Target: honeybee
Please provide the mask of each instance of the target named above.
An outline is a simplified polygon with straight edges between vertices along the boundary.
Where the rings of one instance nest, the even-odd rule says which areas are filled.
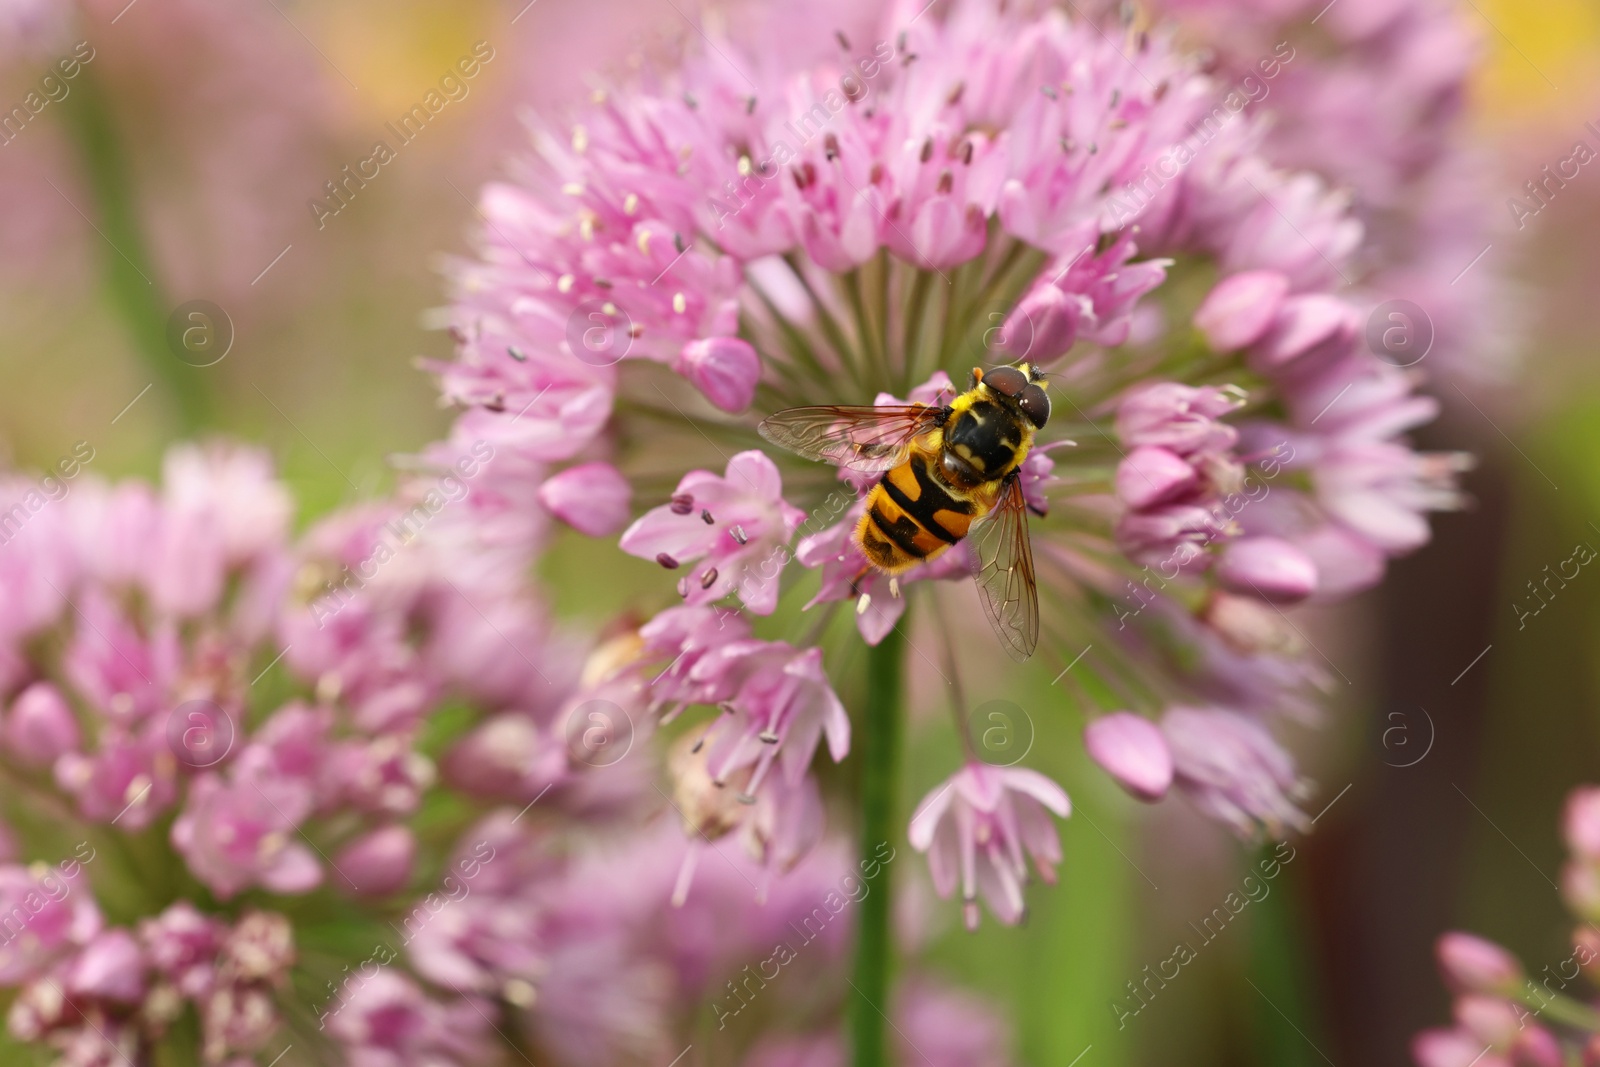
[[[977,581],[989,620],[1008,653],[1019,662],[1031,656],[1038,642],[1039,609],[1020,468],[1051,411],[1042,373],[1030,363],[984,371],[974,367],[968,390],[944,405],[816,406],[785,409],[762,421],[758,430],[765,439],[807,458],[882,476],[866,497],[866,507],[854,537],[872,567],[890,576],[892,590],[897,590],[896,577],[913,566],[934,559],[971,535],[978,557]]]

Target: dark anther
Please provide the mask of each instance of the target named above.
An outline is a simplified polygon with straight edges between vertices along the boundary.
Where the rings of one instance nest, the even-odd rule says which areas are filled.
[[[714,525],[714,518],[708,509],[702,509],[700,515],[702,521],[708,525]]]
[[[708,590],[716,583],[718,576],[718,570],[714,567],[707,570],[703,575],[700,581],[701,589]]]
[[[660,565],[667,569],[675,569],[680,566],[679,561],[667,553],[663,552],[657,555],[656,560]]]
[[[694,499],[692,494],[675,494],[671,499],[669,506],[673,513],[679,515],[688,515],[693,511]]]

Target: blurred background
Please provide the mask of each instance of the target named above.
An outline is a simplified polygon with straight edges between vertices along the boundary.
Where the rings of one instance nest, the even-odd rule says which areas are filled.
[[[1594,358],[1600,265],[1600,160],[1583,166],[1536,215],[1517,219],[1508,202],[1600,130],[1600,7],[1577,0],[1463,0],[1462,17],[1483,42],[1467,119],[1496,173],[1463,226],[1492,217],[1500,233],[1483,258],[1516,285],[1513,369],[1498,381],[1434,380],[1445,414],[1421,436],[1425,446],[1474,451],[1473,508],[1436,519],[1434,544],[1396,567],[1382,588],[1318,620],[1317,644],[1346,680],[1308,757],[1326,807],[1269,890],[1124,1024],[1112,1004],[1135,1005],[1131,991],[1262,860],[1177,804],[1140,810],[1083,766],[1074,724],[1052,713],[1049,690],[1017,694],[1036,730],[1030,762],[1067,784],[1078,812],[1064,828],[1063,882],[1018,930],[990,924],[973,937],[953,925],[921,948],[935,965],[1001,1002],[1016,1028],[1019,1060],[1033,1065],[1207,1064],[1406,1064],[1409,1035],[1448,1016],[1430,945],[1449,926],[1467,926],[1514,948],[1532,965],[1566,958],[1567,923],[1557,896],[1559,803],[1572,784],[1600,780],[1600,576],[1545,582],[1581,546],[1600,550],[1600,365]],[[447,419],[416,359],[448,357],[450,339],[429,325],[443,299],[442,259],[469,251],[477,191],[525,143],[517,115],[588,94],[596,76],[621,77],[694,34],[687,0],[328,0],[88,0],[81,5],[0,0],[0,201],[0,457],[16,468],[44,469],[75,453],[102,477],[153,476],[171,440],[220,432],[269,445],[302,501],[302,524],[340,503],[376,496],[392,483],[393,460],[442,435]],[[370,178],[329,196],[395,122],[461,60],[488,47],[467,87]],[[606,601],[562,584],[580,544],[548,557],[550,592],[564,614],[598,616]],[[910,766],[950,759],[916,740]]]

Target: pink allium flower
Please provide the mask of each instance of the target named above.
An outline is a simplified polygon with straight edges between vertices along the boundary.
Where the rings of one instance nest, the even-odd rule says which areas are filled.
[[[1238,832],[1303,826],[1293,765],[1269,732],[1275,713],[1310,715],[1320,674],[1281,606],[1356,592],[1426,536],[1425,512],[1455,505],[1456,457],[1418,456],[1402,436],[1434,413],[1407,375],[1364,347],[1362,306],[1341,290],[1364,255],[1364,228],[1345,192],[1265,151],[1266,118],[1230,105],[1227,80],[1209,77],[1162,26],[1131,39],[1135,61],[1100,27],[1058,10],[961,0],[922,13],[900,4],[881,11],[875,46],[715,30],[673,70],[601,90],[564,120],[540,121],[516,181],[485,188],[477,258],[453,265],[455,361],[433,366],[445,397],[462,408],[451,441],[492,441],[507,497],[530,496],[575,527],[608,538],[624,498],[644,507],[617,547],[667,571],[640,593],[641,614],[564,706],[599,698],[646,717],[640,732],[695,705],[725,705],[693,753],[672,763],[674,801],[690,834],[737,835],[770,858],[815,835],[805,784],[818,730],[787,709],[800,662],[838,759],[847,718],[829,676],[848,662],[790,617],[787,587],[802,584],[820,636],[838,605],[852,604],[861,639],[874,646],[901,628],[918,648],[928,581],[964,581],[974,568],[966,546],[890,582],[867,565],[854,536],[873,477],[758,450],[758,419],[793,405],[940,402],[975,362],[1036,361],[1050,371],[1058,410],[1021,472],[1049,637],[1042,654],[1065,666],[1090,646],[1124,673],[1159,672],[1164,743],[1179,790]],[[1107,750],[1105,760],[1137,792],[1164,791],[1155,756],[1122,764]],[[515,775],[529,774],[549,740],[519,724]],[[785,642],[751,639],[746,615],[770,616]],[[1015,919],[1020,897],[996,887],[996,911]],[[577,472],[596,465],[595,496],[586,501]]]
[[[312,810],[312,796],[303,782],[252,778],[226,783],[217,775],[204,775],[195,782],[186,812],[172,825],[172,840],[197,876],[224,900],[257,883],[275,892],[288,894],[305,893],[322,882],[324,873],[315,851],[293,835]]]
[[[669,571],[695,563],[678,584],[680,593],[690,605],[710,603],[734,593],[750,612],[769,615],[776,607],[778,588],[777,577],[787,559],[787,544],[806,516],[783,500],[781,475],[771,460],[759,451],[735,454],[728,462],[725,477],[702,471],[691,472],[680,481],[671,501],[648,512],[625,531],[619,544],[627,553],[657,562]]]
[[[1174,707],[1162,718],[1161,727],[1172,754],[1176,785],[1202,810],[1246,835],[1260,827],[1273,837],[1308,826],[1307,817],[1292,802],[1300,789],[1292,760],[1262,724],[1248,716],[1223,709]]]
[[[0,982],[11,986],[40,975],[66,952],[87,944],[101,929],[101,913],[79,879],[66,877],[61,871],[0,865],[0,914],[23,920],[14,934],[8,927],[6,939],[0,946]]]
[[[419,1067],[436,1064],[440,1067],[465,1067],[483,1061],[488,1024],[480,1006],[464,1000],[447,1005],[429,999],[414,983],[393,969],[382,968],[355,987],[341,1011],[327,1022],[330,1035],[342,1045],[350,1067]]]
[[[1031,855],[1039,875],[1049,884],[1055,881],[1055,866],[1061,859],[1059,840],[1049,816],[1067,817],[1071,810],[1067,795],[1058,785],[1034,771],[1017,768],[998,768],[970,761],[961,770],[924,798],[911,818],[909,838],[916,850],[927,853],[935,887],[941,897],[948,897],[960,883],[966,925],[976,930],[979,919],[977,900],[980,891],[998,920],[1009,925],[1020,921],[1025,909],[1022,888],[1028,878],[1025,854]]]
[[[1433,346],[1429,364],[1469,381],[1502,378],[1514,359],[1514,297],[1494,256],[1465,270],[1507,228],[1504,214],[1465,207],[1492,201],[1496,175],[1491,161],[1470,139],[1464,104],[1484,35],[1471,14],[1441,0],[1377,0],[1328,8],[1317,0],[1236,3],[1232,0],[1162,0],[1153,7],[1178,20],[1216,54],[1219,78],[1254,110],[1277,118],[1264,128],[1263,152],[1280,165],[1311,170],[1354,192],[1352,210],[1366,224],[1367,246],[1357,281],[1364,313],[1389,299],[1405,298],[1423,309]],[[1416,354],[1396,352],[1389,358],[1409,364]]]
[[[1514,954],[1499,944],[1468,932],[1448,931],[1438,938],[1435,949],[1439,970],[1453,998],[1454,1027],[1428,1030],[1416,1035],[1412,1043],[1413,1059],[1422,1067],[1450,1067],[1475,1063],[1553,1067],[1591,1060],[1600,1045],[1600,1022],[1595,1019],[1593,992],[1580,990],[1572,984],[1580,978],[1595,982],[1600,954],[1600,936],[1592,922],[1600,910],[1600,892],[1595,889],[1597,863],[1587,836],[1597,788],[1584,785],[1568,796],[1564,828],[1571,854],[1563,876],[1563,893],[1569,908],[1582,919],[1571,936],[1572,954],[1559,966],[1560,978],[1529,974]]]
[[[187,901],[180,901],[153,918],[141,921],[139,932],[151,967],[185,997],[200,998],[211,990],[217,975],[216,963],[226,932],[224,924],[217,919],[202,913]]]

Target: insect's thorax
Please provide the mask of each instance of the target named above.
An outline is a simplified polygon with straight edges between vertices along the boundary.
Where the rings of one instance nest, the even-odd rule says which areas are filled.
[[[951,412],[943,429],[942,447],[959,459],[958,474],[952,479],[958,486],[963,479],[981,483],[999,481],[1018,467],[1026,456],[1034,436],[1033,427],[1021,415],[988,396],[981,389],[957,397],[951,404]]]

